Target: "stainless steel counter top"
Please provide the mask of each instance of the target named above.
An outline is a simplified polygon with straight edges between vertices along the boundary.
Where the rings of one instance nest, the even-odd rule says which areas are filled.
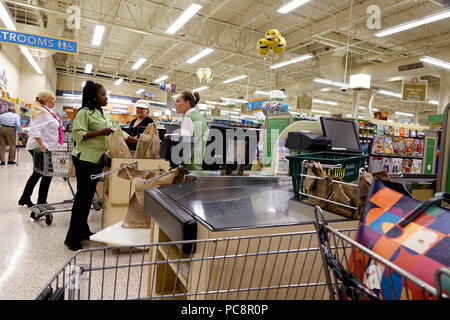
[[[291,201],[293,194],[291,177],[273,177],[261,176],[239,177],[221,176],[207,177],[197,176],[188,181],[182,183],[146,190],[146,196],[159,203],[163,203],[166,214],[176,212],[187,214],[213,231],[221,231],[242,229],[272,227],[292,225],[308,224],[312,223],[314,217],[312,207]],[[155,213],[153,208],[146,206],[147,211],[150,215],[164,220],[164,214],[160,212]],[[330,221],[343,221],[348,219],[329,213],[328,217]]]

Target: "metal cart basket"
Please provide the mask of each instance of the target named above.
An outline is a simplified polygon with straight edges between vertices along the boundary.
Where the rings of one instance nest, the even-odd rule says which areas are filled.
[[[150,244],[141,246],[113,248],[109,247],[80,250],[63,266],[38,295],[37,299],[76,299],[100,300],[145,299],[158,300],[162,299],[225,300],[283,300],[328,299],[329,297],[316,238],[314,231],[302,232],[171,242]],[[190,254],[184,253],[180,248],[188,243],[196,250]]]
[[[315,225],[329,293],[332,300],[412,300],[411,291],[419,292],[419,296],[424,300],[442,298],[448,299],[447,295],[443,293],[442,286],[443,281],[450,281],[450,269],[437,269],[435,276],[435,287],[431,286],[393,263],[353,240],[356,234],[357,229],[339,230],[335,230],[328,225],[323,217],[321,208],[316,205],[315,212],[316,217]],[[401,291],[393,286],[394,281],[401,284]],[[362,259],[355,258],[357,252],[362,254]]]
[[[39,173],[45,176],[56,177],[61,177],[66,181],[71,191],[73,197],[75,197],[75,193],[70,181],[70,177],[74,175],[74,171],[72,161],[72,153],[73,143],[71,139],[71,135],[64,136],[65,150],[59,150],[51,151],[49,150],[43,151],[38,148],[34,150],[34,170]],[[39,220],[41,217],[45,217],[45,221],[48,226],[53,222],[53,213],[71,211],[74,202],[73,198],[61,202],[46,204],[37,204],[31,208],[30,218],[34,220]],[[97,193],[92,205],[95,210],[99,211],[102,206],[102,202]]]

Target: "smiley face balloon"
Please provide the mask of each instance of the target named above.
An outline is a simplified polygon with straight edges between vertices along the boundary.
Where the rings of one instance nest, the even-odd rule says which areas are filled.
[[[276,29],[271,29],[267,31],[265,35],[265,38],[270,41],[275,41],[276,38],[281,36],[280,32]]]
[[[272,46],[272,51],[278,55],[284,51],[286,47],[286,41],[284,37],[279,37],[275,39],[275,45]]]
[[[271,47],[271,42],[265,38],[263,38],[259,40],[257,44],[257,49],[259,53],[260,54],[264,56],[270,51]]]

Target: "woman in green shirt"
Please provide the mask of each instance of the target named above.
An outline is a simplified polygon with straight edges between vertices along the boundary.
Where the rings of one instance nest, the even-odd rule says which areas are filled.
[[[101,85],[92,81],[87,81],[83,90],[82,106],[78,111],[73,122],[73,126],[72,137],[76,144],[72,154],[73,163],[76,171],[77,189],[72,210],[70,225],[64,243],[69,249],[74,251],[82,249],[81,241],[88,239],[93,234],[88,225],[88,217],[95,192],[98,179],[90,180],[91,175],[102,173],[105,162],[105,153],[107,149],[107,136],[111,134],[114,130],[119,130],[127,142],[137,143],[137,139],[126,134],[108,113],[102,110],[102,107],[107,105],[106,89]]]

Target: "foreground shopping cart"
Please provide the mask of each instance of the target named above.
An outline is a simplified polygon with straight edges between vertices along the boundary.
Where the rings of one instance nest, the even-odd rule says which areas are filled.
[[[108,247],[82,250],[77,252],[56,274],[38,295],[37,299],[79,299],[100,300],[145,299],[158,300],[162,299],[225,300],[281,300],[328,299],[328,294],[315,231],[200,240],[171,242],[129,247],[114,248]],[[186,254],[179,248],[184,245],[192,248],[192,254]]]
[[[34,170],[39,173],[45,176],[60,177],[67,182],[73,197],[76,195],[70,181],[70,177],[74,175],[70,172],[72,164],[72,148],[70,144],[66,144],[65,150],[43,151],[39,149],[35,149],[34,156]],[[40,218],[45,217],[45,221],[48,226],[53,222],[53,213],[71,211],[74,202],[73,198],[64,201],[48,204],[40,204],[36,205],[31,208],[30,218],[34,220],[39,220]],[[92,204],[92,208],[98,211],[102,209],[102,202],[97,193]]]
[[[329,294],[331,300],[411,300],[411,291],[420,292],[423,300],[449,297],[442,292],[444,278],[450,280],[450,269],[438,269],[435,275],[435,287],[433,287],[362,245],[354,240],[357,229],[348,230],[351,234],[336,230],[329,226],[323,216],[321,207],[315,206],[315,225]],[[401,292],[395,289],[393,282],[401,283]],[[365,279],[361,283],[358,279]],[[383,282],[389,284],[383,286]]]

